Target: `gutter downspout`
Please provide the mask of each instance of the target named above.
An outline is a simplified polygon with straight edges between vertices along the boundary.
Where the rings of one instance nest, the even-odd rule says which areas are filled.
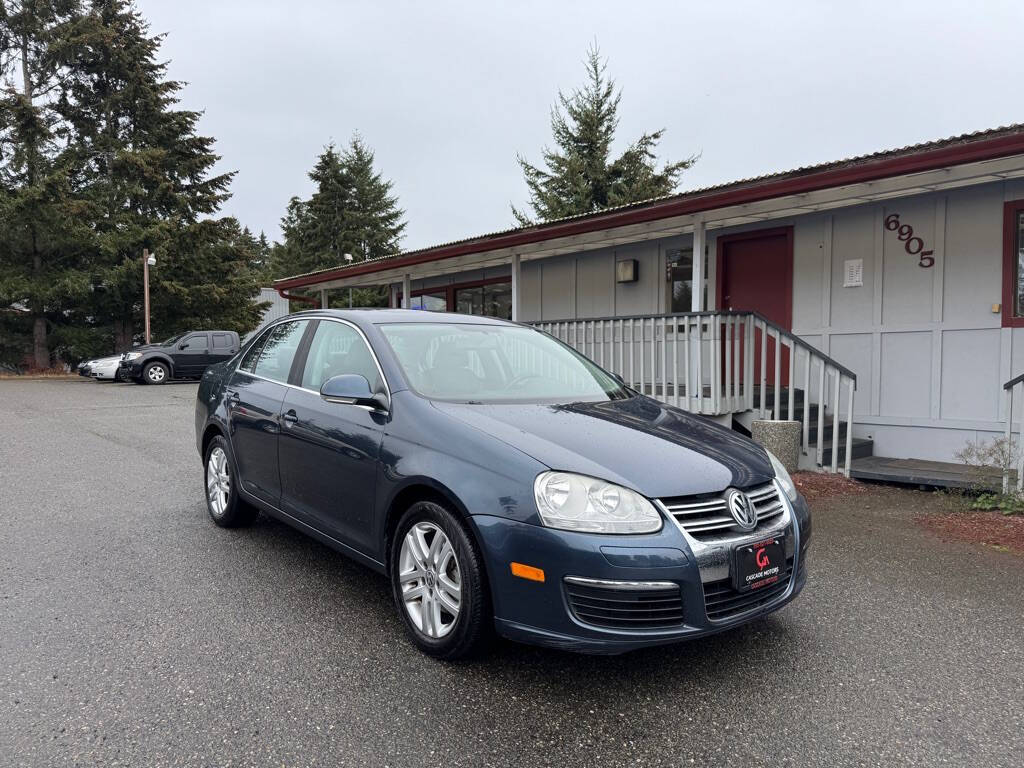
[[[309,303],[314,305],[314,308],[322,308],[319,300],[313,297],[311,297],[287,293],[284,289],[276,289],[279,295],[287,300],[292,300]]]

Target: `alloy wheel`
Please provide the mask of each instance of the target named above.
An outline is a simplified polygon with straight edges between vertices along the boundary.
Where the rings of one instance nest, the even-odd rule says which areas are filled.
[[[399,561],[399,580],[404,607],[413,624],[425,635],[433,639],[445,637],[456,624],[460,612],[462,595],[460,570],[454,548],[445,533],[435,523],[419,522],[411,527],[403,540]]]
[[[149,368],[148,375],[149,380],[153,383],[158,383],[162,382],[166,375],[166,372],[163,366],[159,365],[154,365]]]
[[[225,451],[217,445],[210,453],[207,463],[206,474],[207,494],[211,511],[218,517],[222,516],[227,508],[230,495],[230,475],[228,469],[227,457]]]

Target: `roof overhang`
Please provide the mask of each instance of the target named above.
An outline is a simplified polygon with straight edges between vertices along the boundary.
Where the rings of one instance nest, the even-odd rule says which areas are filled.
[[[407,273],[419,278],[509,263],[514,254],[529,260],[688,233],[700,221],[712,229],[786,218],[842,207],[1024,176],[1024,130],[999,137],[956,144],[821,171],[787,174],[718,189],[675,196],[666,200],[544,224],[401,254],[393,257],[277,280],[273,286],[279,290],[314,287],[319,289],[400,282]]]

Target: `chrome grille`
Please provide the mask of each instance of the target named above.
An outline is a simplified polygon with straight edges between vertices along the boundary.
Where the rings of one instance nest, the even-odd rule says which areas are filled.
[[[729,511],[724,493],[694,497],[684,497],[662,500],[665,507],[687,533],[699,539],[704,535],[712,535],[716,532],[736,527],[735,521]],[[785,509],[774,482],[745,491],[757,512],[758,527],[781,514]],[[748,533],[754,534],[757,529]]]

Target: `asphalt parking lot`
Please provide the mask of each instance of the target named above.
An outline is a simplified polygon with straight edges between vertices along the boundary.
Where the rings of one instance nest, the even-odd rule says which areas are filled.
[[[1024,745],[1024,557],[937,540],[910,520],[930,504],[928,494],[884,490],[818,504],[808,586],[798,601],[766,621],[690,644],[610,658],[578,656],[501,642],[482,660],[452,666],[423,657],[404,640],[385,580],[279,523],[263,518],[253,528],[226,532],[208,522],[192,430],[194,384],[154,387],[86,382],[0,381],[0,760],[3,766],[231,766],[617,766],[621,765],[1020,766]]]

